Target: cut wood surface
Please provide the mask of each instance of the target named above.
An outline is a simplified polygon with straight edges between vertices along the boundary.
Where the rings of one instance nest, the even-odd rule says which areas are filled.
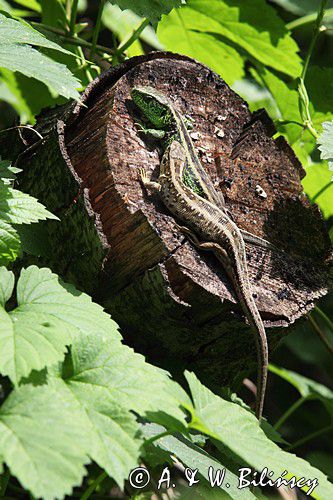
[[[44,141],[19,156],[18,166],[24,168],[19,187],[37,197],[63,220],[61,225],[53,221],[45,223],[45,234],[53,251],[51,260],[45,257],[45,263],[65,278],[70,279],[104,305],[119,324],[126,341],[161,366],[173,366],[175,371],[194,370],[211,388],[239,376],[256,360],[254,340],[223,269],[213,255],[197,251],[176,228],[175,221],[160,201],[146,192],[139,181],[138,171],[141,166],[157,178],[162,150],[158,143],[144,139],[136,124],[140,117],[130,98],[132,85],[150,85],[169,96],[177,109],[193,120],[192,138],[204,167],[223,194],[232,217],[239,227],[268,240],[277,248],[273,251],[250,245],[246,247],[253,293],[266,326],[271,350],[287,331],[286,327],[310,311],[316,299],[329,290],[328,266],[330,243],[319,209],[307,201],[300,182],[305,173],[292,150],[282,137],[274,140],[275,128],[264,111],[251,114],[246,103],[207,67],[185,57],[166,53],[153,53],[146,57],[133,58],[105,74],[89,86],[80,103],[46,115],[38,124],[38,129],[45,137]]]

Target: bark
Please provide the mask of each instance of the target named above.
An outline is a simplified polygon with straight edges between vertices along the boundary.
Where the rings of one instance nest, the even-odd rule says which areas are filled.
[[[255,363],[256,358],[253,338],[235,298],[235,294],[218,261],[210,253],[199,253],[176,228],[174,219],[157,199],[147,194],[139,183],[138,168],[143,167],[157,176],[161,154],[158,144],[144,140],[135,123],[138,117],[130,99],[130,88],[136,84],[153,86],[170,96],[179,110],[194,120],[193,138],[203,164],[224,195],[229,210],[239,227],[271,241],[279,250],[271,251],[247,244],[250,278],[257,304],[265,323],[271,350],[287,331],[287,327],[310,311],[316,299],[326,294],[330,284],[328,276],[329,240],[318,206],[310,204],[303,193],[300,181],[304,174],[302,167],[283,137],[274,140],[275,127],[264,111],[251,114],[246,103],[226,85],[224,81],[206,67],[185,57],[167,53],[155,53],[145,57],[133,58],[106,73],[88,87],[80,103],[56,110],[44,116],[38,123],[38,129],[44,137],[43,141],[29,148],[19,156],[17,164],[24,170],[20,178],[20,188],[37,197],[61,219],[61,223],[47,222],[43,226],[53,253],[43,256],[42,261],[63,277],[94,296],[109,311],[120,326],[126,341],[153,361],[174,371],[193,370],[211,387],[235,378]]]

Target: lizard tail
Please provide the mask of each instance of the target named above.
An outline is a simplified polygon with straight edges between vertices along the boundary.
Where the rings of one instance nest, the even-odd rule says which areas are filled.
[[[254,333],[256,345],[258,370],[257,383],[256,410],[256,416],[260,422],[262,418],[266,390],[268,370],[268,346],[265,328],[257,307],[252,295],[251,286],[249,281],[247,267],[245,261],[239,267],[236,258],[233,263],[229,256],[226,259],[226,253],[222,249],[220,253],[218,247],[214,248],[214,253],[221,262],[231,281],[243,311]]]

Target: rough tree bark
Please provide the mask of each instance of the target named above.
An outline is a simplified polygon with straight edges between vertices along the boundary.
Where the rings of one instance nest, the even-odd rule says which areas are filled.
[[[225,196],[228,208],[239,226],[272,242],[279,250],[273,252],[247,244],[250,277],[256,300],[266,326],[271,350],[287,331],[286,327],[312,309],[315,299],[326,293],[330,285],[328,274],[329,239],[318,206],[309,204],[300,184],[304,171],[283,137],[273,140],[274,126],[264,111],[251,114],[245,102],[208,68],[188,58],[168,53],[155,53],[146,57],[134,58],[111,70],[90,85],[82,97],[82,102],[47,113],[36,126],[45,139],[20,154],[17,163],[24,170],[19,180],[20,188],[38,198],[61,219],[61,223],[51,221],[43,224],[52,252],[43,256],[44,262],[66,279],[73,281],[103,304],[119,324],[126,341],[156,363],[181,372],[186,368],[194,371],[211,387],[234,379],[256,362],[253,338],[223,270],[213,255],[198,252],[175,228],[174,219],[160,203],[145,192],[139,182],[138,169],[143,167],[157,176],[161,152],[157,144],[144,142],[135,124],[137,118],[129,94],[133,84],[149,84],[169,95],[178,109],[195,120],[192,136],[204,166]]]

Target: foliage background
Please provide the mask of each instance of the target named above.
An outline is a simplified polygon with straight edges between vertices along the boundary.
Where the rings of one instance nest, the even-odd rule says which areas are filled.
[[[333,491],[322,474],[280,450],[292,451],[333,479],[333,408],[332,404],[333,294],[323,299],[306,322],[301,323],[273,354],[265,415],[274,428],[266,423],[265,436],[240,400],[225,393],[223,399],[210,393],[191,374],[187,374],[194,405],[181,387],[122,344],[116,325],[84,294],[79,295],[68,285],[64,287],[50,271],[32,267],[22,271],[13,296],[14,277],[8,269],[25,249],[20,237],[20,226],[29,231],[29,224],[54,216],[35,200],[15,188],[16,169],[10,165],[11,158],[3,158],[0,164],[0,248],[1,269],[0,296],[1,393],[0,428],[0,454],[4,463],[0,494],[24,498],[28,491],[36,497],[55,498],[65,495],[102,496],[121,489],[128,498],[137,494],[124,480],[135,463],[144,463],[158,475],[165,463],[173,464],[174,455],[185,466],[198,467],[204,477],[209,464],[226,466],[231,476],[231,490],[214,489],[214,496],[237,498],[242,494],[235,488],[238,466],[248,464],[258,469],[266,465],[276,471],[287,467],[296,474],[321,478],[320,498],[333,498]],[[284,134],[308,172],[302,184],[311,201],[319,204],[333,241],[333,187],[329,168],[333,161],[333,1],[305,0],[170,0],[63,1],[59,0],[0,0],[0,128],[35,124],[37,114],[44,108],[79,98],[79,91],[104,70],[128,57],[160,49],[186,54],[208,65],[248,102],[251,110],[265,107],[275,122],[279,134]],[[204,482],[195,492],[205,499],[213,494]],[[177,491],[183,499],[188,493],[179,478]],[[248,498],[264,494],[256,489],[246,493]],[[160,494],[151,482],[147,495]],[[44,290],[52,291],[50,301],[43,300]],[[267,498],[277,494],[271,490],[264,490]],[[238,395],[249,401],[245,388]]]

